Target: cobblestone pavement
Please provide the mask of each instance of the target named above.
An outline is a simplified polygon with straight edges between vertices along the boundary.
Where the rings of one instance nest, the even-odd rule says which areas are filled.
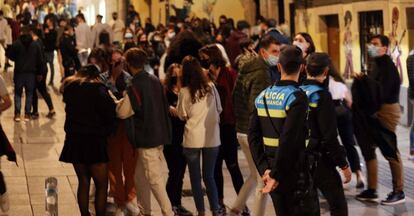
[[[8,162],[5,158],[1,158],[1,170],[5,175],[11,202],[11,208],[8,215],[23,216],[39,216],[44,215],[44,180],[51,175],[58,178],[59,200],[59,216],[79,216],[76,200],[77,181],[72,165],[59,162],[58,158],[63,145],[64,135],[63,127],[65,118],[62,100],[57,88],[50,88],[57,115],[53,120],[46,119],[47,108],[42,99],[39,103],[40,119],[35,121],[14,123],[13,118],[13,108],[2,114],[1,121],[5,131],[17,153],[18,165]],[[346,193],[350,212],[349,215],[379,215],[383,216],[402,215],[414,215],[414,163],[408,161],[409,129],[402,127],[398,127],[398,141],[404,162],[407,202],[393,207],[387,207],[374,204],[367,204],[357,201],[353,198],[357,193],[354,180],[346,189]],[[391,179],[388,164],[383,157],[379,155],[380,181],[380,186],[379,190],[381,198],[385,198],[386,194],[391,191]],[[236,195],[233,189],[230,176],[224,167],[225,185],[225,203],[230,206],[235,199]],[[183,205],[191,210],[195,211],[194,203],[191,197],[183,197]],[[240,151],[240,166],[244,175],[248,175],[248,165]],[[275,215],[270,201],[267,206],[267,215]],[[321,204],[323,215],[328,215],[326,208],[326,201],[322,200]],[[190,187],[188,175],[186,175],[184,188],[189,189]],[[161,215],[154,199],[155,216]],[[10,73],[3,75],[10,84],[11,81]],[[252,206],[253,199],[248,200],[248,206]],[[9,91],[13,92],[13,87],[9,85]],[[57,75],[56,81],[60,80]]]

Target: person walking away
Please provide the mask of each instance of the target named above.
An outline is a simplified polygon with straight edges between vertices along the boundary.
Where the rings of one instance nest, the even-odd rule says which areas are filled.
[[[348,216],[348,209],[341,178],[337,171],[336,167],[340,168],[344,177],[344,183],[350,182],[352,176],[352,172],[346,159],[345,148],[337,141],[337,130],[335,108],[331,95],[324,83],[327,78],[329,69],[330,61],[328,54],[324,53],[314,53],[308,57],[306,67],[307,75],[307,79],[300,88],[306,93],[309,103],[308,123],[310,132],[310,138],[307,150],[318,156],[317,166],[314,175],[314,181],[315,185],[322,193],[328,202],[331,215],[338,216]]]
[[[112,29],[110,25],[105,23],[102,23],[102,20],[103,16],[101,15],[97,15],[96,18],[96,22],[94,26],[92,28],[92,43],[93,47],[98,47],[101,43],[100,38],[100,34],[103,32],[107,32],[109,35],[109,43],[112,44],[113,38],[113,33]]]
[[[77,25],[75,29],[76,41],[76,47],[78,51],[78,57],[81,64],[81,66],[83,66],[87,64],[87,60],[89,51],[89,49],[91,49],[93,45],[93,36],[89,26],[87,24],[85,18],[83,14],[78,14],[76,17]]]
[[[243,177],[240,170],[238,162],[238,145],[237,136],[235,128],[235,120],[232,97],[232,93],[237,75],[235,71],[228,67],[226,67],[226,62],[219,49],[215,44],[211,44],[204,47],[199,51],[200,57],[204,63],[206,68],[209,69],[212,80],[216,85],[217,90],[218,90],[223,110],[220,117],[220,136],[221,144],[219,149],[219,153],[215,169],[215,180],[217,185],[220,207],[220,211],[224,213],[227,211],[224,202],[224,190],[223,165],[224,160],[231,176],[234,189],[238,195],[243,184]],[[247,213],[248,209],[243,210]]]
[[[355,141],[354,137],[354,133],[351,108],[352,108],[352,98],[351,93],[346,85],[344,80],[338,72],[333,64],[330,64],[328,73],[329,79],[329,91],[331,94],[334,103],[336,115],[337,125],[339,135],[342,143],[345,148],[347,156],[352,172],[355,173],[357,180],[356,188],[360,189],[365,187],[364,178],[361,168],[360,160]]]
[[[109,23],[113,33],[113,44],[119,48],[120,48],[122,42],[124,38],[125,24],[122,20],[118,18],[118,14],[117,12],[113,12],[112,15],[112,19]]]
[[[259,174],[252,158],[247,136],[249,125],[249,118],[254,109],[254,102],[257,96],[272,83],[272,78],[273,76],[275,81],[281,77],[277,78],[278,74],[274,72],[271,68],[277,65],[280,52],[280,43],[270,36],[266,36],[261,41],[259,55],[246,62],[240,70],[238,75],[233,93],[233,100],[236,122],[237,139],[249,165],[250,174],[248,178],[245,182],[236,200],[232,206],[232,213],[240,213],[244,208],[246,202],[254,188],[256,188],[255,195],[255,200],[252,215],[259,216],[265,215],[266,204],[268,197],[266,194],[261,193],[263,186],[262,178]]]
[[[407,60],[407,68],[409,83],[409,91],[408,89],[409,94],[409,98],[412,105],[414,106],[414,49],[412,49]],[[414,120],[413,120],[410,133],[410,148],[409,155],[410,153],[409,160],[414,161]]]
[[[62,64],[64,68],[64,75],[62,79],[62,80],[67,77],[74,75],[76,71],[80,69],[81,64],[78,57],[78,51],[76,47],[76,41],[74,35],[74,30],[72,26],[69,25],[64,28],[64,33],[60,42],[59,48],[62,58]]]
[[[15,115],[14,119],[17,123],[21,121],[21,104],[23,89],[25,90],[25,106],[24,111],[25,113],[24,118],[25,122],[30,120],[30,116],[33,97],[33,93],[35,89],[36,76],[41,72],[40,68],[43,61],[42,57],[43,55],[40,46],[34,42],[32,36],[31,36],[29,27],[25,26],[27,27],[22,28],[20,39],[16,41],[8,48],[6,52],[6,56],[15,63],[14,72],[14,77],[13,77],[15,88],[15,94],[14,98],[15,104]]]
[[[48,118],[52,118],[56,115],[51,97],[46,86],[47,68],[45,55],[45,45],[36,33],[35,28],[33,25],[31,28],[31,35],[33,39],[34,43],[35,43],[40,47],[42,56],[42,61],[39,68],[40,72],[37,76],[36,78],[35,89],[33,93],[33,98],[31,116],[32,119],[38,119],[39,117],[38,106],[38,92],[41,94],[47,105],[49,110],[49,112],[46,117]]]
[[[182,148],[185,122],[179,119],[177,109],[178,97],[182,84],[181,80],[182,76],[182,72],[181,65],[174,63],[168,68],[164,84],[164,86],[169,106],[169,115],[172,125],[172,145],[166,146],[165,145],[164,152],[169,171],[166,189],[175,215],[184,216],[192,216],[193,214],[183,207],[181,201],[182,197],[183,183],[184,176],[187,165],[183,152],[183,146]]]
[[[44,30],[44,42],[45,50],[44,48],[45,53],[44,53],[46,61],[46,62],[49,66],[50,70],[50,78],[49,85],[53,86],[55,71],[54,58],[55,54],[54,54],[57,48],[56,46],[57,36],[57,32],[55,28],[55,26],[52,19],[48,19],[47,18],[46,23]]]
[[[219,211],[219,203],[216,183],[214,177],[214,171],[217,158],[219,152],[220,138],[219,124],[220,120],[220,114],[222,110],[219,95],[213,83],[209,82],[207,77],[203,72],[202,68],[198,60],[192,56],[188,56],[183,59],[183,76],[182,80],[183,84],[178,97],[178,115],[182,121],[186,121],[183,144],[184,152],[189,169],[191,185],[194,199],[199,216],[205,216],[205,210],[203,194],[201,182],[201,171],[206,189],[211,211],[214,216],[226,215]],[[202,169],[200,165],[202,159]]]
[[[113,197],[117,207],[115,215],[121,215],[128,212],[134,215],[138,215],[139,211],[135,204],[133,202],[136,196],[134,181],[134,177],[135,165],[137,161],[137,155],[133,146],[129,143],[126,131],[125,121],[118,119],[114,133],[108,138],[108,151],[109,155],[108,172],[110,186],[109,195]],[[118,50],[114,50],[112,53],[111,60],[112,60],[110,70],[100,74],[101,80],[114,95],[117,99],[121,99],[123,96],[122,94],[130,83],[132,76],[130,75],[123,69],[125,65],[122,51]]]
[[[129,140],[135,146],[138,159],[135,170],[135,185],[138,205],[142,214],[147,215],[151,215],[151,192],[155,197],[159,205],[164,216],[170,216],[174,215],[170,201],[167,193],[164,173],[167,168],[163,153],[163,146],[171,143],[171,123],[168,117],[169,106],[164,93],[163,87],[158,78],[143,70],[147,60],[147,55],[142,49],[136,48],[132,48],[125,53],[126,63],[130,73],[134,75],[130,85],[127,89],[128,94],[118,103],[117,113],[119,118],[132,120],[133,122],[129,132]]]
[[[0,156],[6,155],[8,160],[16,162],[16,155],[3,129],[0,123]],[[9,194],[7,191],[6,185],[3,173],[0,170],[0,208],[4,214],[5,213],[9,212],[10,206]],[[6,84],[2,76],[0,76],[0,114],[11,107],[12,103],[11,99],[8,92]]]
[[[365,76],[356,76],[357,81],[369,79],[378,85],[378,93],[381,97],[378,103],[378,109],[375,110],[374,117],[380,123],[373,129],[378,130],[385,130],[393,137],[394,141],[392,145],[393,155],[387,155],[382,152],[389,163],[392,175],[393,191],[388,194],[387,198],[380,202],[384,205],[393,205],[405,202],[404,185],[403,165],[400,154],[398,150],[396,138],[396,130],[400,116],[399,96],[400,90],[400,80],[398,71],[395,65],[387,53],[389,45],[389,38],[383,35],[377,35],[372,37],[368,48],[368,54],[373,60],[373,66],[367,77]],[[376,201],[378,198],[377,192],[378,176],[378,162],[375,153],[375,149],[370,144],[367,149],[364,140],[360,139],[368,129],[356,128],[355,132],[367,166],[368,184],[368,188],[355,197],[362,201]],[[372,109],[377,107],[374,105],[370,105]],[[380,148],[381,143],[376,143]],[[353,94],[353,98],[359,96]],[[372,138],[378,138],[376,135]]]
[[[87,65],[77,72],[75,75],[68,78],[63,82],[61,89],[66,112],[65,129],[66,135],[64,145],[60,157],[60,161],[73,164],[78,179],[79,185],[77,191],[77,198],[81,216],[89,216],[89,192],[91,177],[96,188],[95,197],[95,211],[97,216],[104,216],[106,212],[107,193],[108,181],[108,157],[107,148],[109,135],[114,129],[116,115],[115,108],[115,103],[109,95],[106,86],[99,79],[99,69],[93,65]]]
[[[261,192],[270,194],[272,198],[276,214],[280,216],[303,215],[318,215],[319,210],[318,199],[311,183],[311,175],[306,174],[303,155],[306,149],[306,140],[308,132],[306,125],[306,120],[308,105],[308,101],[305,93],[299,89],[298,81],[300,72],[304,67],[303,63],[302,52],[297,48],[293,46],[287,46],[281,52],[278,66],[281,73],[281,80],[267,88],[259,94],[255,101],[255,107],[250,119],[248,136],[249,144],[253,159],[265,185]],[[302,193],[304,196],[297,195]]]

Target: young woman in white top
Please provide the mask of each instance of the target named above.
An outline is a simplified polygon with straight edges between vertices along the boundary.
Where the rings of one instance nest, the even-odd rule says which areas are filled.
[[[350,92],[343,79],[339,74],[334,66],[331,63],[329,71],[329,90],[332,96],[335,106],[337,117],[338,132],[341,139],[341,141],[345,148],[347,153],[347,157],[351,167],[352,172],[356,173],[357,181],[356,188],[364,188],[364,178],[361,169],[360,161],[358,153],[355,146],[355,142],[353,128],[352,115],[351,111],[352,103],[352,97]]]
[[[191,56],[186,56],[182,63],[182,87],[179,94],[177,107],[179,119],[186,120],[183,143],[184,153],[188,164],[193,195],[199,216],[205,216],[205,211],[203,193],[201,183],[201,169],[204,183],[206,187],[209,203],[214,216],[220,215],[217,188],[214,176],[214,171],[219,151],[220,141],[220,128],[219,130],[220,114],[222,109],[218,92],[213,84],[209,82],[207,77],[203,72],[198,60]],[[202,170],[200,163],[200,159],[202,159]]]

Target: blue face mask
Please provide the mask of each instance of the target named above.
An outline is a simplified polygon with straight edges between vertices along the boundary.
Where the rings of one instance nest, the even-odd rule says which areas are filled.
[[[268,54],[268,56],[265,60],[268,65],[271,66],[276,66],[279,62],[279,57],[271,54]]]
[[[379,51],[380,47],[375,46],[371,44],[369,45],[368,46],[368,55],[373,58],[379,57],[380,56]]]

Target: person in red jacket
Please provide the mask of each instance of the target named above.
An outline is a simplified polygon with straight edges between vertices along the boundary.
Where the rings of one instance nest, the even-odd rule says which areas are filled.
[[[233,68],[236,68],[235,60],[239,54],[240,55],[242,51],[240,47],[240,43],[243,39],[247,39],[249,36],[249,31],[250,25],[244,20],[242,20],[237,22],[237,29],[231,33],[231,35],[226,39],[225,48],[226,51],[229,57],[230,62]]]

